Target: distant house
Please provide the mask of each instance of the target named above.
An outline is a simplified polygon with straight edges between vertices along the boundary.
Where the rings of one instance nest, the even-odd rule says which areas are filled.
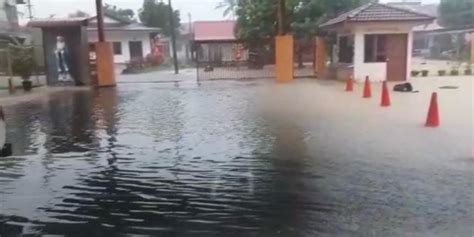
[[[122,64],[127,62],[134,58],[143,58],[152,52],[153,37],[160,32],[159,28],[146,27],[143,24],[116,17],[110,14],[104,13],[104,24],[106,40],[113,43],[114,58],[114,62],[118,64]],[[96,17],[89,18],[89,24],[87,29],[89,42],[92,48],[93,43],[98,41],[97,28],[97,21]]]
[[[234,30],[236,23],[235,21],[198,21],[194,23],[194,36],[193,41],[196,46],[197,58],[197,62],[206,62],[218,66],[236,60],[235,50],[233,50],[238,42],[234,34]],[[248,50],[241,50],[238,61],[246,61],[248,58]]]
[[[179,29],[179,33],[176,40],[176,46],[177,56],[179,63],[184,64],[189,64],[192,60],[192,54],[191,45],[193,38],[192,23],[186,22],[180,25]],[[161,37],[159,41],[163,44],[164,50],[164,55],[165,59],[172,57],[173,51],[171,44],[171,37]]]
[[[474,25],[454,27],[446,27],[441,24],[439,19],[436,19],[432,22],[427,24],[416,26],[413,30],[414,34],[413,39],[413,55],[436,59],[468,59],[468,50],[470,38],[470,34],[474,32]],[[422,4],[421,1],[402,1],[388,3],[391,5],[426,14],[437,18],[439,17],[438,4]]]
[[[3,35],[15,35],[20,32],[19,31],[19,27],[16,3],[16,0],[0,0],[0,34]]]
[[[347,79],[352,74],[356,80],[363,80],[368,75],[372,81],[403,81],[409,79],[411,68],[411,58],[413,35],[413,28],[419,25],[425,25],[431,23],[435,17],[425,14],[395,6],[377,3],[369,3],[345,13],[320,25],[325,29],[336,34],[337,38],[336,48],[337,52],[336,61],[333,66],[336,74],[335,77],[341,79]]]

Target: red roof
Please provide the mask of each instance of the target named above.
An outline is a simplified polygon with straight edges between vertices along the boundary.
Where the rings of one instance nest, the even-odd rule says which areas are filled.
[[[194,23],[194,41],[223,41],[236,40],[234,33],[235,21],[198,21]]]

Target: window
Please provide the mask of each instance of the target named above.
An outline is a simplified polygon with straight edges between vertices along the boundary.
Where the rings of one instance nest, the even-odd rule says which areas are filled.
[[[339,58],[339,62],[344,63],[353,63],[354,47],[354,37],[352,36],[341,36],[343,37],[339,37],[339,52],[338,56]]]
[[[122,46],[121,42],[113,42],[113,49],[114,55],[122,55]]]
[[[384,35],[365,35],[365,62],[386,62],[386,36]]]

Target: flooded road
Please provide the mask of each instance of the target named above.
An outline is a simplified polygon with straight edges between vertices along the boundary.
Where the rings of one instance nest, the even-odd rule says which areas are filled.
[[[337,88],[332,84],[304,82],[283,86],[271,82],[213,82],[200,85],[158,84],[122,84],[118,88],[60,93],[34,101],[6,107],[9,142],[14,143],[14,157],[0,158],[0,236],[40,235],[95,236],[138,235],[167,236],[472,236],[474,217],[473,213],[474,163],[467,155],[472,139],[472,129],[450,129],[429,130],[410,124],[414,119],[402,119],[391,112],[373,117],[368,113],[370,105],[356,106],[356,100],[334,92]],[[471,116],[453,125],[469,124]]]

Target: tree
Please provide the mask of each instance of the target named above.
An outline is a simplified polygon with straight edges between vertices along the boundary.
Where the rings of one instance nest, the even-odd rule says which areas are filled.
[[[216,9],[224,9],[223,16],[226,17],[230,15],[233,16],[236,10],[237,6],[237,0],[223,0],[223,1],[219,3],[216,7]]]
[[[276,23],[277,7],[273,0],[239,0],[236,10],[236,15],[238,16],[235,31],[236,36],[241,40],[249,50],[249,60],[254,63],[250,64],[257,68],[261,68],[263,65],[264,55],[269,51],[268,47],[276,33]]]
[[[68,15],[69,18],[85,18],[89,17],[89,14],[83,11],[79,10],[77,10],[77,11]]]
[[[310,45],[309,43],[319,31],[318,27],[321,23],[342,13],[368,2],[368,0],[286,0],[286,29],[294,36],[298,46],[296,51],[299,64],[302,67],[302,53],[307,50],[306,45]],[[275,0],[238,0],[235,12],[237,16],[236,36],[240,39],[250,48],[262,48],[262,45],[268,44],[272,41],[276,34],[277,18],[277,5]]]
[[[297,1],[293,1],[290,19],[291,19],[290,27],[290,31],[292,32],[296,42],[296,54],[299,68],[303,68],[303,57],[304,51],[308,50],[308,47],[312,45],[312,41],[314,37],[319,31],[319,26],[324,19],[325,13],[323,2],[319,0],[301,0]]]
[[[164,35],[169,36],[171,35],[171,27],[169,14],[170,6],[161,1],[151,0],[144,0],[142,8],[139,11],[139,18],[141,22],[145,25],[149,27],[157,27],[162,29]],[[177,35],[179,33],[180,19],[180,13],[178,10],[174,10],[173,18],[174,29]]]
[[[474,4],[473,0],[442,0],[439,7],[439,11],[442,24],[449,27],[457,27],[474,26]]]
[[[127,22],[131,22],[134,21],[135,13],[132,9],[123,9],[116,7],[118,6],[107,4],[105,4],[103,8],[104,14],[106,14],[110,16],[115,17],[119,19]]]

